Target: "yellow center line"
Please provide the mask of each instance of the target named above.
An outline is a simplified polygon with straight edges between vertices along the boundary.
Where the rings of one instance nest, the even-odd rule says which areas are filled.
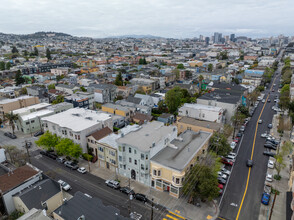
[[[276,76],[273,82],[271,87],[270,88],[269,94],[268,94],[262,109],[260,114],[256,123],[255,133],[253,143],[251,155],[251,158],[249,159],[253,160],[254,151],[256,138],[258,127],[258,121],[259,121],[262,114],[267,103],[267,101],[269,97],[269,95],[272,89],[274,83],[276,79]],[[250,177],[251,169],[251,167],[249,167],[247,179],[246,184],[245,190],[243,195],[242,199],[237,215],[236,220],[238,220],[242,207],[247,191]]]

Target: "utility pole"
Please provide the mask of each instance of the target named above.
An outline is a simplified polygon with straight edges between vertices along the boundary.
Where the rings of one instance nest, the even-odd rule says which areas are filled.
[[[277,190],[275,193],[275,194],[272,207],[271,208],[269,219],[270,220],[271,220],[273,209],[274,207],[277,194]]]
[[[27,140],[25,140],[25,147],[26,149],[29,162],[30,163],[31,163],[30,158],[29,149],[28,151],[29,145]]]
[[[151,204],[151,215],[150,219],[153,220],[153,208],[154,204],[153,201],[154,199],[152,197]]]
[[[131,194],[129,196],[129,200],[128,211],[129,217],[131,214],[131,202],[133,195]],[[131,184],[130,177],[128,181],[129,181],[128,187],[130,188],[128,189],[132,189],[131,188],[130,182]]]

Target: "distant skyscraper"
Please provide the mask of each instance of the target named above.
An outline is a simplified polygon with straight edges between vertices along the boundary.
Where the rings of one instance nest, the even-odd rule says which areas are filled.
[[[202,35],[200,35],[199,38],[200,41],[203,41],[204,40],[204,36]]]
[[[205,41],[206,45],[208,45],[210,40],[210,38],[209,37],[205,37]]]
[[[235,40],[235,34],[231,34],[230,37],[230,41],[234,42]]]
[[[215,32],[214,35],[214,43],[221,43],[222,38],[222,34],[220,33]]]

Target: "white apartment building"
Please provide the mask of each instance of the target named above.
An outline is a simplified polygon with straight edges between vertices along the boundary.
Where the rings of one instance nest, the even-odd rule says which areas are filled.
[[[107,126],[112,130],[113,127],[111,115],[104,113],[86,109],[82,108],[74,108],[57,114],[42,118],[43,127],[45,131],[49,131],[52,133],[54,133],[63,138],[68,138],[72,140],[83,148],[83,152],[87,152],[87,136],[91,134],[95,131],[99,130]]]
[[[200,104],[195,104],[185,103],[179,110],[179,116],[185,116],[199,120],[209,121],[212,122],[221,123],[223,118],[224,113],[224,109],[219,107],[212,106]]]

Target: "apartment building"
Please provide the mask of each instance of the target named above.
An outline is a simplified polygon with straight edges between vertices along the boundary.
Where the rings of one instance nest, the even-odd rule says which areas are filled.
[[[17,109],[23,108],[29,106],[40,103],[40,102],[38,97],[26,96],[21,96],[13,99],[4,99],[0,101],[0,118],[4,119],[3,118],[5,114]]]
[[[87,136],[91,134],[95,131],[99,130],[105,127],[113,128],[112,119],[110,115],[105,113],[95,111],[82,108],[73,108],[66,111],[57,114],[42,118],[41,120],[45,131],[49,131],[52,133],[54,133],[63,138],[68,138],[72,140],[83,148],[83,152],[87,152]]]
[[[140,182],[146,185],[150,186],[150,158],[151,158],[168,145],[171,141],[175,139],[177,135],[177,128],[174,126],[164,126],[164,123],[156,121],[154,121],[144,124],[137,130],[129,133],[123,136],[116,140],[118,147],[118,155],[119,173],[127,177]]]
[[[179,198],[184,179],[187,172],[192,168],[194,164],[201,160],[206,155],[209,144],[209,140],[212,134],[208,132],[203,131],[195,132],[191,130],[186,130],[177,138],[173,140],[164,148],[154,156],[153,156],[150,161],[151,187],[152,187],[158,190],[167,192],[174,197]]]

